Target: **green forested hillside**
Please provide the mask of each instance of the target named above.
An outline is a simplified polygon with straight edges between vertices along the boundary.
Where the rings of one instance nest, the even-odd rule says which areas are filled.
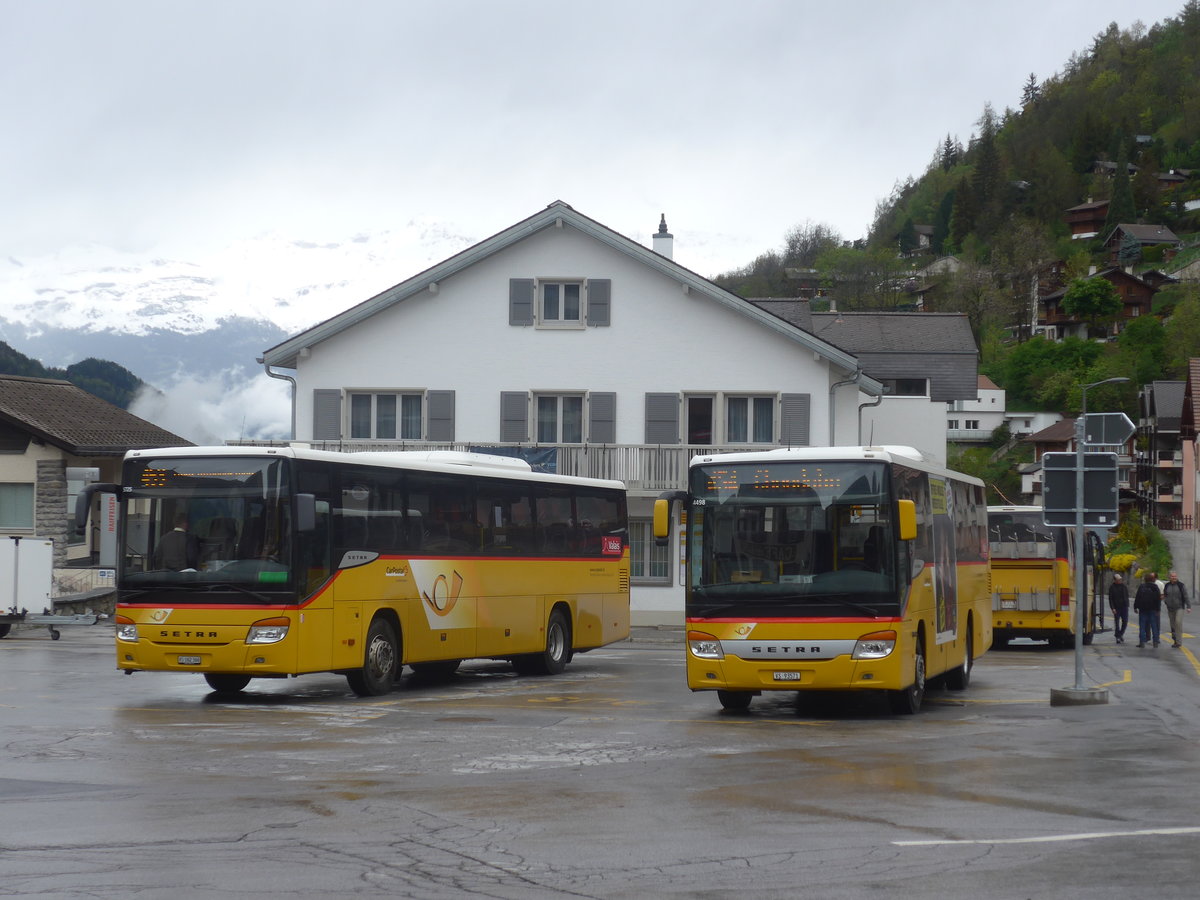
[[[1110,263],[1097,240],[1072,240],[1065,212],[1089,200],[1110,200],[1100,239],[1121,223],[1165,224],[1185,242],[1178,258],[1165,258],[1161,248],[1122,250],[1122,261],[1138,272],[1153,268],[1168,272],[1195,256],[1200,212],[1185,210],[1185,202],[1200,199],[1200,0],[1187,0],[1179,14],[1162,22],[1125,31],[1111,24],[1049,77],[1025,76],[1021,109],[997,111],[984,99],[977,131],[964,144],[952,134],[938,140],[925,173],[899,181],[891,197],[879,204],[867,239],[851,243],[824,224],[807,222],[786,234],[782,250],[767,251],[747,266],[714,279],[742,296],[797,296],[804,286],[818,285],[815,309],[832,297],[841,309],[957,311],[968,315],[981,352],[981,370],[1007,390],[1010,408],[1077,412],[1080,384],[1121,374],[1134,380],[1116,400],[1132,412],[1138,385],[1158,378],[1184,378],[1187,358],[1200,355],[1200,292],[1185,283],[1159,291],[1151,318],[1132,323],[1115,342],[1068,340],[1057,342],[1031,336],[1029,327],[1034,291],[1054,290],[1048,271],[1063,289]],[[923,271],[933,260],[953,255],[956,268],[936,274]]]
[[[7,344],[0,340],[0,374],[42,378],[52,378],[65,380],[119,407],[127,409],[137,393],[145,384],[132,372],[113,362],[94,359],[87,359],[63,369],[50,368],[14,350]]]

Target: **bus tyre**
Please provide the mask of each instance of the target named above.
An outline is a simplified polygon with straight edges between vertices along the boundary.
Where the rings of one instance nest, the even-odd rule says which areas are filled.
[[[1086,619],[1085,630],[1082,637],[1081,643],[1086,646],[1093,644],[1094,632],[1094,617],[1089,609],[1089,614]]]
[[[204,678],[213,691],[219,694],[235,694],[240,692],[249,684],[251,677],[247,675],[231,674],[205,674]]]
[[[10,623],[4,623],[0,625],[0,639],[6,637],[10,633],[11,625]]]
[[[725,710],[735,712],[742,712],[748,709],[752,701],[754,694],[748,691],[732,691],[720,690],[717,692],[719,701]]]
[[[913,662],[913,683],[906,688],[892,692],[889,697],[892,710],[897,713],[908,715],[915,714],[920,711],[925,693],[926,681],[926,670],[923,638],[918,634],[915,646]]]
[[[959,691],[965,690],[969,686],[971,674],[973,667],[973,628],[969,621],[966,631],[965,657],[962,664],[948,672],[945,679],[946,685],[950,690]]]
[[[550,615],[546,629],[546,646],[543,652],[514,657],[512,661],[513,667],[520,675],[556,675],[564,670],[571,657],[571,637],[570,626],[566,617],[560,609],[555,609]]]
[[[361,668],[347,673],[347,680],[354,693],[359,696],[379,696],[390,692],[399,673],[399,651],[397,638],[391,623],[377,616],[372,622],[367,633],[363,664]]]

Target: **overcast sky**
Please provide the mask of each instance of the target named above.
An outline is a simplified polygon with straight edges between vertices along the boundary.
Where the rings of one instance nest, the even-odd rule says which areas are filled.
[[[49,254],[81,242],[189,258],[265,231],[324,242],[428,219],[478,241],[558,200],[647,245],[662,212],[675,236],[675,259],[704,275],[716,275],[781,246],[788,229],[806,221],[829,224],[847,238],[861,237],[897,180],[922,172],[947,132],[966,143],[985,104],[1016,107],[1027,76],[1050,77],[1112,21],[1126,29],[1139,19],[1147,26],[1180,12],[1184,0],[1027,0],[938,2],[763,0],[470,0],[138,0],[0,0],[0,123],[0,236],[6,256]]]

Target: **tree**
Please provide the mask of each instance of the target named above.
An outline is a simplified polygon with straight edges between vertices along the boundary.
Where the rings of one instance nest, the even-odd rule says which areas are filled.
[[[950,226],[954,205],[955,190],[951,189],[943,195],[934,218],[933,231],[931,238],[931,249],[936,254],[942,254],[950,234]]]
[[[812,268],[820,255],[827,250],[839,247],[844,243],[841,234],[825,223],[814,223],[807,219],[803,224],[795,226],[786,234],[783,258],[783,265],[790,267]]]
[[[919,237],[914,223],[911,216],[905,219],[900,229],[897,241],[899,254],[906,257],[911,255],[918,247],[919,243]]]
[[[1116,162],[1116,169],[1114,173],[1108,211],[1101,238],[1106,239],[1120,224],[1136,222],[1136,213],[1128,170],[1127,142],[1122,140]]]
[[[1041,89],[1034,73],[1030,73],[1029,78],[1023,87],[1021,105],[1024,108],[1036,103],[1040,99],[1041,93]]]
[[[1186,296],[1175,305],[1173,313],[1164,328],[1163,356],[1165,360],[1166,373],[1169,377],[1182,378],[1187,377],[1189,359],[1200,356],[1200,290],[1193,285],[1182,289]]]
[[[1076,320],[1085,322],[1094,327],[1106,326],[1114,322],[1123,310],[1123,301],[1113,284],[1105,278],[1092,277],[1084,279],[1075,279],[1068,287],[1063,297],[1062,306],[1065,313]]]

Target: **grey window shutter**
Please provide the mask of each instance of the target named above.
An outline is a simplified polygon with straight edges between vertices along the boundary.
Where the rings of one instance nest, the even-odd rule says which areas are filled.
[[[451,390],[430,390],[426,392],[427,412],[427,440],[441,442],[453,442],[455,438],[455,392]]]
[[[529,440],[528,429],[528,395],[524,392],[501,392],[500,403],[501,414],[500,429],[500,442],[525,442]]]
[[[315,389],[313,393],[313,411],[312,440],[341,440],[341,405],[342,391],[335,389]]]
[[[593,326],[609,326],[611,322],[611,279],[590,279],[587,284],[587,324]]]
[[[650,444],[679,444],[679,395],[672,393],[646,393],[645,398],[645,443]]]
[[[785,446],[810,446],[810,420],[811,394],[792,394],[786,393],[782,395],[780,412],[781,418],[780,443]]]
[[[527,279],[511,278],[510,283],[509,312],[509,325],[533,325],[534,279]]]
[[[615,425],[615,414],[616,394],[611,392],[590,392],[589,397],[589,416],[588,439],[591,443],[616,444]]]

